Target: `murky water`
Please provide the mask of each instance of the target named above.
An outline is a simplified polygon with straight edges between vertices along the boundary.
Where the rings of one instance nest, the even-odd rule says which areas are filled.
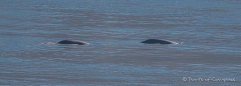
[[[235,0],[167,0],[122,0],[120,1],[112,0],[20,0],[1,0],[0,6],[0,85],[62,85],[85,86],[189,86],[198,85],[202,86],[206,85],[219,86],[236,86],[241,84],[241,61],[240,63],[241,55],[241,20],[241,1]],[[163,39],[174,41],[180,43],[177,45],[155,45],[141,44],[140,42],[150,38]],[[54,44],[64,39],[82,40],[91,44],[89,46],[67,45]]]

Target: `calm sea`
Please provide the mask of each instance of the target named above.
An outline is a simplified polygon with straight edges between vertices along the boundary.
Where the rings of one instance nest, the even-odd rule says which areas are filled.
[[[86,86],[237,86],[241,84],[241,5],[241,1],[237,0],[0,0],[0,85],[26,86],[27,85],[36,86],[43,85]],[[180,43],[176,45],[155,45],[141,44],[140,42],[150,38],[171,40]],[[68,45],[54,44],[64,39],[75,40],[82,40],[91,44],[88,46]]]

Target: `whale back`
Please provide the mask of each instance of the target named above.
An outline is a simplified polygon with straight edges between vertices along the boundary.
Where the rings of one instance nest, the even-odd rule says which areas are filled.
[[[140,43],[151,44],[176,44],[178,43],[167,40],[155,39],[149,39],[144,41],[143,41]]]
[[[83,41],[75,40],[63,40],[57,43],[62,44],[72,44],[85,45],[89,45],[89,43]]]

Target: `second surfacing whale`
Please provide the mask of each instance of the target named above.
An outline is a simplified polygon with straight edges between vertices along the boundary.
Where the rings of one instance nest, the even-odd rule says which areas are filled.
[[[143,41],[140,43],[149,44],[179,44],[177,42],[169,41],[170,40],[158,39],[149,39],[144,41]]]

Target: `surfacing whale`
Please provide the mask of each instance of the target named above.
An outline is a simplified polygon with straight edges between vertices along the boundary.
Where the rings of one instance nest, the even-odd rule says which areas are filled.
[[[179,44],[177,43],[172,41],[160,39],[150,39],[143,41],[140,43],[149,44]]]
[[[62,44],[71,44],[84,45],[89,45],[89,43],[83,41],[77,40],[63,40],[57,43]]]

